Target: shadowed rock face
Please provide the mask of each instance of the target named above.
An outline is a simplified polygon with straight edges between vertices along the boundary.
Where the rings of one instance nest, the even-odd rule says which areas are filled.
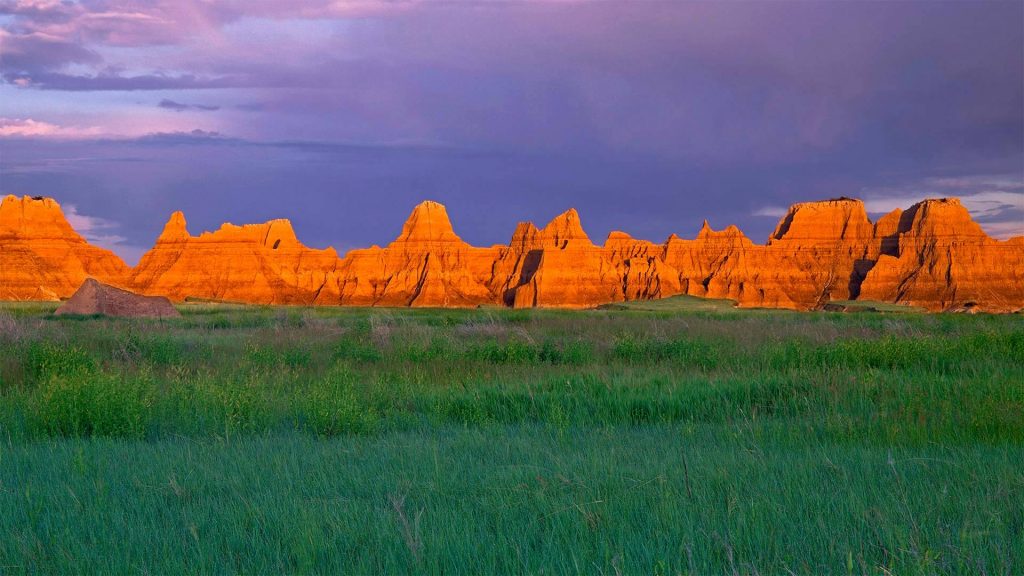
[[[53,199],[7,196],[0,201],[0,300],[56,300],[69,297],[89,275],[120,282],[130,271],[120,258],[111,252],[88,244],[68,223],[59,205]]]
[[[838,300],[865,299],[911,304],[933,310],[1015,311],[1024,307],[1024,236],[1001,242],[987,237],[956,199],[929,200],[870,222],[861,201],[846,198],[793,205],[764,245],[755,244],[733,225],[717,232],[706,222],[693,240],[672,235],[662,244],[635,239],[622,232],[612,232],[601,247],[590,241],[575,210],[562,213],[540,230],[531,223],[519,223],[509,244],[485,248],[470,246],[455,233],[444,206],[427,201],[414,208],[395,240],[386,246],[354,250],[340,259],[333,249],[315,250],[301,245],[287,219],[247,226],[224,225],[217,231],[191,236],[182,213],[173,214],[153,247],[132,270],[110,253],[88,245],[71,229],[53,200],[8,199],[0,212],[0,279],[5,279],[0,296],[5,299],[64,296],[73,280],[90,275],[146,294],[163,295],[178,301],[190,298],[273,304],[469,307],[483,305],[526,307],[588,307],[616,301],[659,298],[679,294],[735,299],[740,306],[814,309]]]
[[[144,296],[101,283],[89,277],[70,298],[54,312],[58,315],[74,314],[87,315],[100,314],[109,316],[162,318],[179,317],[180,314],[166,297],[158,296]]]

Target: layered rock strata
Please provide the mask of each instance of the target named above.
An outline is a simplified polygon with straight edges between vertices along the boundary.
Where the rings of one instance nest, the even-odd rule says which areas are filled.
[[[120,283],[130,270],[121,259],[110,251],[91,245],[71,227],[58,203],[49,198],[31,197],[20,197],[9,195],[0,200],[0,300],[55,300],[70,297],[87,277],[94,276]]]
[[[417,205],[405,223],[398,238],[383,248],[377,246],[350,251],[340,263],[333,278],[329,298],[319,298],[316,303],[371,306],[403,306],[470,307],[496,301],[488,285],[499,248],[476,248],[465,242],[454,232],[445,207],[439,203],[428,201]]]
[[[934,310],[976,310],[1008,312],[1024,309],[1024,236],[1002,241],[988,237],[956,199],[928,200],[870,221],[861,201],[845,198],[792,205],[765,244],[756,244],[734,226],[715,231],[706,221],[693,240],[672,235],[662,244],[632,238],[624,232],[612,232],[601,246],[590,241],[574,209],[559,215],[541,229],[528,222],[519,223],[508,245],[475,248],[456,235],[444,205],[427,201],[415,207],[395,240],[386,246],[352,250],[341,259],[333,249],[315,250],[301,244],[287,219],[242,226],[226,224],[216,231],[191,236],[182,213],[173,214],[153,247],[132,270],[111,253],[89,245],[70,227],[55,201],[8,197],[0,208],[0,299],[67,298],[87,276],[149,295],[164,295],[175,301],[198,299],[267,304],[469,307],[480,305],[584,308],[617,301],[660,298],[680,294],[735,300],[740,306],[817,310],[837,301],[866,300],[908,304]]]
[[[188,232],[184,215],[176,211],[170,218],[152,249],[145,254],[132,272],[126,284],[131,289],[144,294],[165,296],[175,301],[195,299],[267,304],[308,304],[326,296],[321,294],[338,265],[338,256],[334,249],[317,250],[306,247],[298,241],[289,221],[282,219],[242,226],[224,224],[218,230],[194,236]]]
[[[904,212],[895,212],[880,220],[880,226],[885,220],[886,228],[879,231],[882,246],[877,261],[868,269],[859,294],[861,298],[920,306],[932,310],[982,310],[1004,312],[1019,310],[1024,306],[1024,236],[1002,241],[990,238],[971,218],[967,210],[956,198],[921,201]]]

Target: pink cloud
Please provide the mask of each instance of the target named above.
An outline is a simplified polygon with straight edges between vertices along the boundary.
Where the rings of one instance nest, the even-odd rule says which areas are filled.
[[[101,134],[101,130],[96,127],[72,127],[62,126],[43,121],[39,121],[31,119],[5,118],[0,117],[0,137],[31,137],[54,138],[79,138],[94,137]]]
[[[215,130],[196,129],[186,117],[180,121],[163,114],[138,114],[130,116],[104,118],[104,127],[96,126],[67,126],[45,121],[28,118],[12,118],[0,117],[0,138],[20,138],[77,139],[100,138],[115,139],[134,138],[157,134],[218,134]]]
[[[403,11],[418,4],[419,0],[300,0],[289,2],[253,2],[249,0],[224,0],[213,2],[202,0],[179,0],[131,1],[114,3],[102,2],[88,5],[50,0],[22,0],[7,2],[0,1],[0,12],[15,15],[21,19],[17,24],[18,34],[42,34],[57,38],[72,38],[95,44],[124,47],[174,44],[188,38],[216,32],[227,24],[246,18],[295,19],[348,18],[364,18],[390,12]]]

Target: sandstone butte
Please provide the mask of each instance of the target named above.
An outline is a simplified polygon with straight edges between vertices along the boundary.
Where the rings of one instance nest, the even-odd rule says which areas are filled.
[[[473,247],[455,233],[444,205],[427,201],[414,208],[397,238],[386,246],[352,250],[341,259],[333,249],[311,249],[300,243],[287,219],[242,226],[226,224],[216,231],[191,236],[182,213],[173,214],[155,244],[134,269],[127,267],[112,253],[89,245],[69,225],[53,200],[7,197],[0,208],[0,299],[65,299],[88,277],[144,294],[165,296],[174,301],[197,299],[268,304],[471,307],[480,305],[583,308],[618,301],[659,298],[680,294],[736,300],[740,306],[815,309],[832,301],[856,299],[909,304],[935,311],[958,310],[1009,312],[1024,309],[1024,236],[1000,242],[987,236],[957,199],[927,200],[871,222],[861,201],[847,198],[796,204],[789,209],[765,244],[755,244],[733,225],[716,232],[705,222],[693,240],[672,235],[660,245],[615,231],[599,246],[586,235],[576,210],[564,212],[542,228],[520,222],[507,246]]]
[[[328,275],[338,266],[338,255],[333,249],[315,250],[307,248],[298,241],[289,221],[281,219],[258,224],[240,226],[225,224],[215,231],[193,236],[188,232],[184,215],[176,211],[170,218],[152,249],[145,253],[128,277],[124,287],[144,294],[165,296],[177,302],[190,298],[246,303],[279,304],[306,304],[315,301],[320,291],[327,283]]]
[[[70,297],[88,277],[103,278],[115,283],[122,282],[129,270],[122,260],[112,252],[91,245],[70,226],[57,202],[47,198],[18,197],[8,194],[0,203],[0,300],[56,300]]]

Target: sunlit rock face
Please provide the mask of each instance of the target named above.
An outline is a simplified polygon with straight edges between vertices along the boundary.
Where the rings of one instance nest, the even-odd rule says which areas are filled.
[[[187,231],[185,217],[180,211],[171,216],[154,247],[145,254],[132,272],[128,285],[139,293],[165,296],[176,301],[196,299],[268,304],[312,304],[328,286],[328,280],[339,264],[334,249],[318,250],[307,248],[299,242],[288,220],[273,220],[265,223],[240,226],[225,224],[215,231],[193,236]]]
[[[586,308],[617,301],[660,298],[679,294],[733,299],[741,306],[816,310],[835,300],[862,299],[909,304],[933,310],[1015,311],[1024,307],[1024,237],[1001,242],[988,237],[956,199],[929,200],[870,222],[862,202],[845,198],[792,205],[764,246],[753,242],[734,226],[715,231],[706,221],[693,240],[672,235],[660,245],[613,231],[600,247],[592,242],[584,230],[578,213],[571,208],[540,229],[530,223],[519,223],[508,245],[473,247],[456,235],[444,205],[427,201],[415,207],[395,240],[386,246],[353,250],[340,259],[333,249],[315,250],[301,244],[287,219],[242,226],[225,224],[215,231],[192,237],[180,212],[172,215],[154,246],[132,270],[110,252],[91,246],[72,229],[53,200],[7,197],[0,211],[0,299],[55,299],[69,296],[89,276],[148,295],[164,295],[176,301],[198,299],[269,304],[465,307],[485,306]]]
[[[526,236],[513,239],[512,246],[518,246],[515,256],[518,260],[516,278],[510,283],[510,304],[516,307],[591,307],[595,304],[620,300],[620,276],[605,250],[593,244],[583,230],[577,210],[571,209],[557,216],[542,229],[535,232],[531,225],[520,225],[519,231],[527,232]]]
[[[663,260],[678,272],[680,287],[683,293],[702,297],[734,299],[741,305],[771,306],[792,308],[795,304],[784,294],[780,294],[765,283],[766,278],[775,272],[764,263],[764,247],[756,245],[734,226],[716,232],[705,222],[695,239],[691,240],[670,236],[663,248]]]
[[[670,237],[665,246],[664,261],[680,272],[681,291],[693,295],[736,300],[740,306],[803,309],[815,309],[835,300],[861,299],[917,305],[934,311],[968,309],[1011,312],[1024,307],[1023,238],[1002,242],[987,237],[957,200],[927,200],[905,211],[894,211],[871,223],[860,200],[844,199],[792,205],[764,246],[751,243],[735,226],[718,233],[705,224],[694,241]]]
[[[679,272],[663,260],[664,246],[647,241],[635,239],[623,232],[612,231],[603,245],[606,256],[615,267],[622,286],[621,300],[640,300],[660,298],[683,293]]]
[[[0,201],[0,300],[54,300],[70,297],[87,277],[95,277],[105,282],[117,284],[123,281],[129,270],[122,260],[111,252],[91,245],[71,227],[57,202],[48,198],[19,197],[11,195]]]
[[[865,261],[873,258],[874,228],[867,216],[862,201],[845,199],[794,204],[779,223],[766,245],[755,245],[732,225],[721,232],[715,232],[705,225],[693,242],[676,242],[676,251],[683,247],[685,283],[690,294],[736,300],[741,306],[776,307],[801,309],[817,307],[833,299],[844,300],[856,296]],[[681,255],[673,255],[670,250],[668,257],[670,263]]]
[[[891,220],[883,232],[883,251],[861,286],[861,298],[922,306],[931,310],[981,310],[998,312],[1015,311],[1024,307],[1024,237],[1017,237],[1003,242],[988,237],[956,198],[925,200],[900,213],[894,226]]]
[[[469,307],[484,304],[497,304],[499,300],[489,287],[493,266],[500,249],[474,247],[463,241],[454,231],[444,205],[427,200],[416,206],[405,223],[399,237],[384,248],[374,247],[349,252],[341,263],[336,278],[338,303],[348,305],[446,307]],[[319,303],[333,303],[322,299]]]

